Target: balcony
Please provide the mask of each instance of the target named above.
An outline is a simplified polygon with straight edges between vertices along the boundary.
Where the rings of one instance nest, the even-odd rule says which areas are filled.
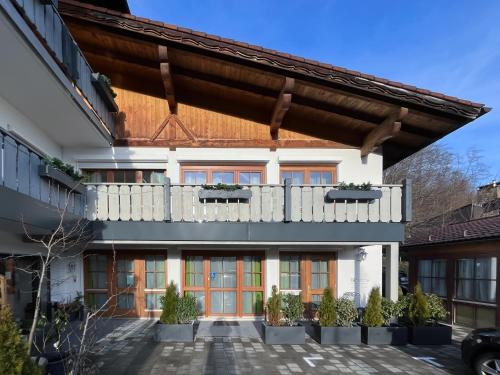
[[[24,114],[38,124],[53,139],[66,146],[102,146],[111,143],[115,130],[115,121],[114,112],[119,111],[110,93],[88,63],[60,16],[54,3],[49,0],[0,0],[0,20],[5,29],[0,42],[5,43],[6,58],[2,60],[0,66],[5,75],[0,81],[0,94],[16,107],[22,109]],[[107,143],[96,143],[98,136]],[[88,126],[81,126],[91,123],[94,129],[90,131]],[[30,83],[29,88],[23,87],[26,82]],[[72,123],[68,124],[68,118],[72,118]],[[68,92],[72,100],[68,101]]]
[[[399,223],[408,220],[406,198],[410,186],[402,185],[378,185],[371,188],[380,198],[371,199],[361,198],[329,198],[329,191],[337,191],[337,185],[293,185],[288,181],[281,185],[262,185],[242,186],[243,191],[249,191],[250,197],[240,198],[223,197],[211,198],[202,193],[203,187],[198,185],[176,184],[112,184],[108,183],[98,184],[87,184],[87,216],[88,220],[135,222],[133,221],[152,222],[231,223],[280,223],[284,222],[309,223]]]
[[[40,167],[44,165],[41,155],[33,151],[4,132],[0,131],[0,200],[2,208],[0,212],[0,229],[5,227],[5,223],[21,223],[28,227],[50,230],[59,223],[61,211],[65,210],[65,220],[77,217],[83,217],[85,210],[85,195],[78,192],[78,188],[71,187],[61,179],[54,178],[41,171]],[[18,229],[22,227],[17,225]]]

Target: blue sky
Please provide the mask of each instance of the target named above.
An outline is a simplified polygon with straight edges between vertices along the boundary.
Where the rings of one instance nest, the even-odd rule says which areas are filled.
[[[356,70],[485,104],[494,109],[488,114],[444,138],[441,142],[456,152],[465,152],[471,148],[479,149],[490,167],[491,177],[500,179],[500,54],[500,0],[424,0],[412,1],[390,0],[365,1],[307,0],[251,0],[206,0],[128,0],[133,14],[258,45]]]

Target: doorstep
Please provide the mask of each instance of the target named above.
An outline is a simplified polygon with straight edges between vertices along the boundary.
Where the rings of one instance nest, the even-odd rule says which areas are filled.
[[[226,320],[211,321],[207,320],[200,321],[196,333],[196,337],[233,337],[250,338],[261,339],[261,321],[251,321],[235,320],[231,321],[226,319]]]

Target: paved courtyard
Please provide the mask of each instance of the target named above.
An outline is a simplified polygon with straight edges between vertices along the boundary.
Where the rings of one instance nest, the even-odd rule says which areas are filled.
[[[155,322],[148,320],[113,320],[114,327],[99,340],[96,362],[100,369],[99,373],[112,375],[123,374],[142,374],[146,375],[175,374],[251,374],[255,373],[268,374],[383,374],[472,374],[461,364],[459,341],[466,335],[466,330],[454,328],[454,344],[449,346],[419,347],[408,345],[404,347],[380,346],[321,346],[308,336],[305,345],[265,345],[255,333],[253,326],[259,327],[249,322],[240,324],[239,328],[214,326],[210,323],[203,323],[199,326],[197,340],[193,343],[156,343],[152,341],[152,326]],[[234,332],[252,337],[231,337]],[[211,334],[226,335],[212,338]]]

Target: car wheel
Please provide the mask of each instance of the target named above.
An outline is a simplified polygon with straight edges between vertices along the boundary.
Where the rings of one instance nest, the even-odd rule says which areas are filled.
[[[481,375],[500,375],[500,352],[491,352],[480,355],[474,362],[474,367],[476,374]]]

